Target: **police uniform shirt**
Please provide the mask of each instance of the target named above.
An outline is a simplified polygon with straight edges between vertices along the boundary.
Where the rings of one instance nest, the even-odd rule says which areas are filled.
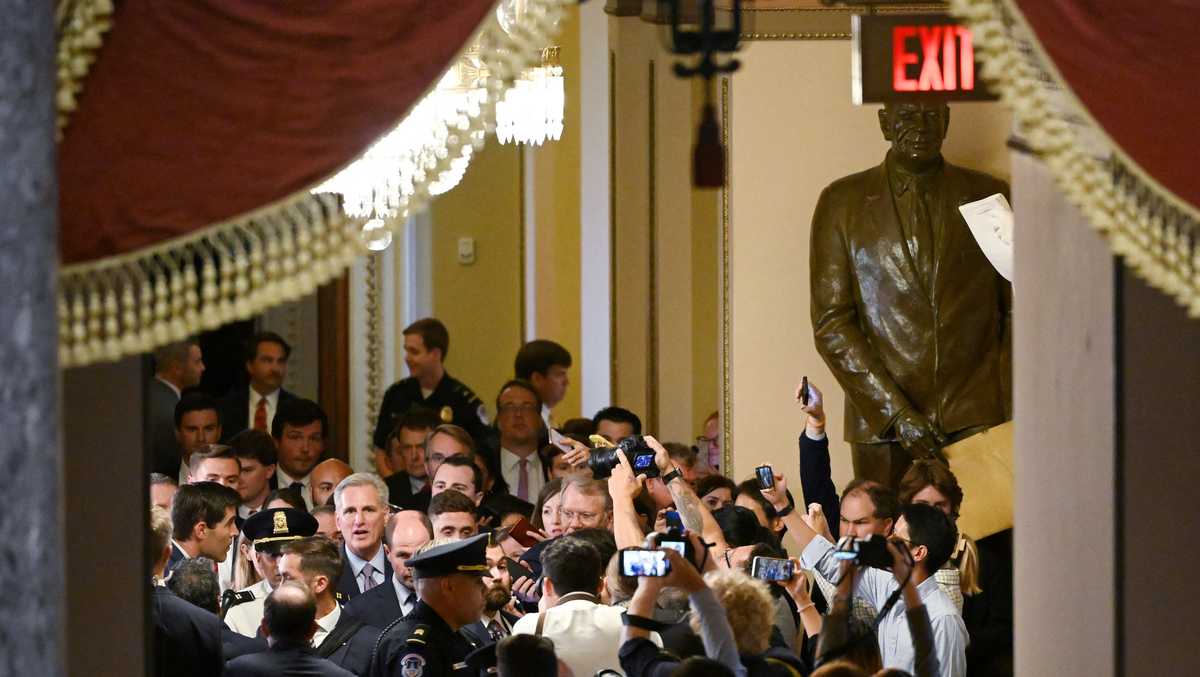
[[[256,636],[264,614],[265,600],[272,590],[268,583],[263,580],[238,592],[249,592],[255,596],[252,600],[238,604],[230,608],[226,614],[224,622],[231,630],[245,636],[252,638]]]
[[[415,406],[427,408],[438,414],[442,423],[452,423],[466,429],[478,443],[482,443],[487,420],[485,405],[469,387],[446,373],[433,391],[427,396],[422,392],[419,382],[415,377],[405,378],[390,386],[384,395],[376,427],[373,436],[373,444],[380,449],[387,449],[387,439],[400,417]]]
[[[410,614],[381,635],[372,664],[371,677],[439,677],[445,675],[473,675],[477,673],[466,663],[466,658],[475,648],[465,637],[455,631],[429,606],[421,600]]]

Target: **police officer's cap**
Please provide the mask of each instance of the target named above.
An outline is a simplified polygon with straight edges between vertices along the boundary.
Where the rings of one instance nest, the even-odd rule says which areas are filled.
[[[489,534],[481,534],[468,539],[454,542],[432,548],[405,561],[405,565],[412,570],[416,578],[433,578],[459,574],[486,576],[489,569],[486,563],[486,550],[489,538]]]
[[[243,531],[248,540],[252,541],[256,550],[277,553],[284,543],[312,536],[317,532],[318,524],[317,519],[305,511],[290,507],[261,510],[247,519],[243,526]]]

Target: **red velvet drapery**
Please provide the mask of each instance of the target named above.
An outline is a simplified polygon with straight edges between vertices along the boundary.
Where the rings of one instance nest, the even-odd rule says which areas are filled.
[[[430,88],[487,15],[493,0],[301,0],[282,2],[271,0],[122,0],[60,145],[61,252],[64,263],[86,262],[154,245],[271,204],[312,186],[346,165],[393,125]]]

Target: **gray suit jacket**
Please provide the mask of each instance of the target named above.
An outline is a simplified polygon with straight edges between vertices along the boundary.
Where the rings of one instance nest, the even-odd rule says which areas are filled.
[[[178,443],[175,436],[174,413],[179,398],[171,388],[156,378],[152,378],[146,389],[144,432],[144,442],[145,458],[150,459],[151,470],[174,478],[178,475],[181,459]]]

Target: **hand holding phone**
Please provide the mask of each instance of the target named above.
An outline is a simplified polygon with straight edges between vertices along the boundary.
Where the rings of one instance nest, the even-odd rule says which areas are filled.
[[[766,490],[773,489],[775,482],[773,470],[769,465],[762,465],[755,468],[755,474],[760,490]]]
[[[766,581],[778,582],[791,580],[794,573],[794,566],[792,560],[757,556],[752,560],[751,576]]]
[[[807,376],[803,376],[799,394],[799,399],[803,405],[808,405],[810,396]]]
[[[620,567],[623,575],[634,577],[665,577],[670,573],[671,567],[664,551],[660,550],[634,549],[628,549],[620,552]]]
[[[535,531],[531,523],[522,516],[517,522],[510,527],[508,535],[518,542],[522,546],[528,548],[542,540],[530,534]]]
[[[676,510],[667,510],[665,513],[665,522],[668,529],[683,532],[685,528],[680,515]]]

